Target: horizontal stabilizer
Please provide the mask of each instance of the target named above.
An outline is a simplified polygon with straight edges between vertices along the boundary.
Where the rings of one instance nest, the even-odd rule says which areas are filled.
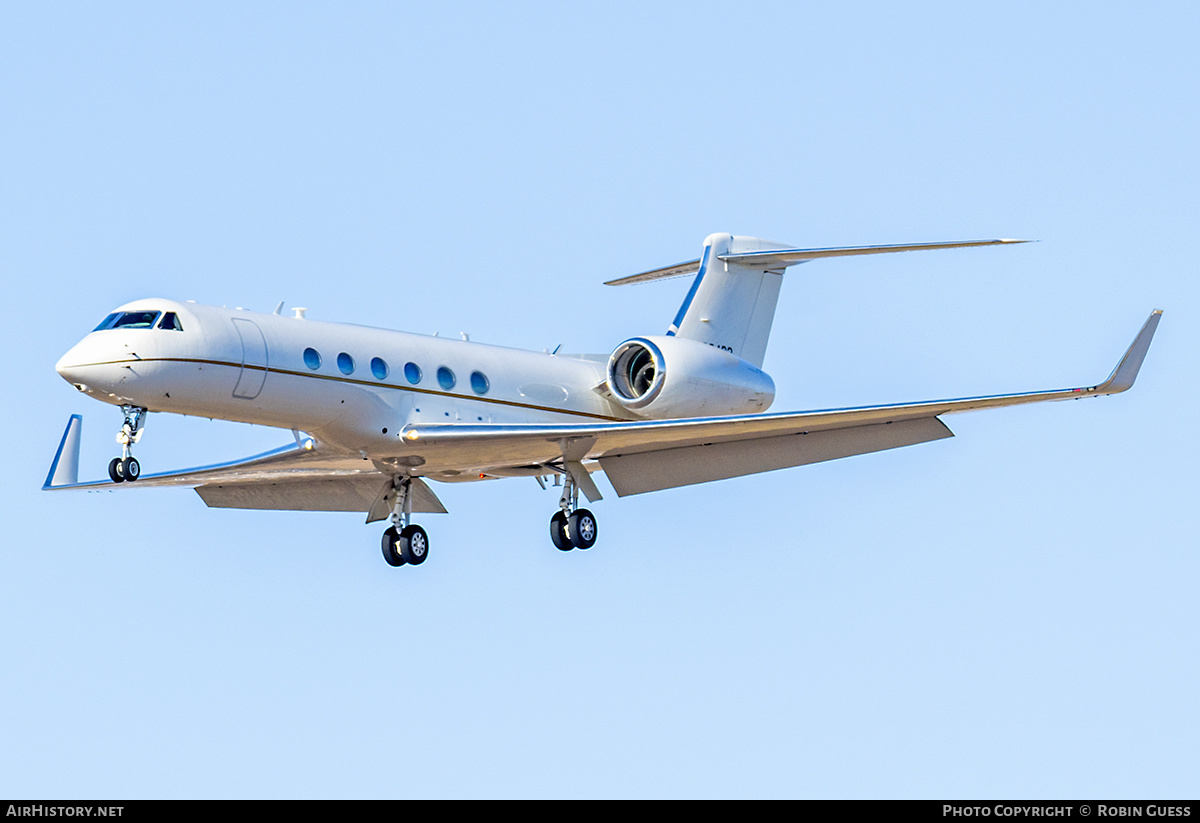
[[[789,266],[821,258],[929,250],[936,250],[1023,243],[1030,241],[1007,239],[983,240],[918,244],[884,245],[807,249],[768,250],[722,255],[718,259],[728,262],[768,269]]]
[[[696,273],[699,269],[701,260],[697,259],[621,278],[605,282],[605,285],[615,286],[636,284],[650,281],[680,277]]]
[[[1030,241],[1011,239],[989,239],[983,240],[912,244],[879,245],[809,249],[774,249],[717,255],[718,259],[727,263],[736,263],[764,270],[782,268],[822,258],[929,250],[937,250],[1024,243]],[[700,259],[694,260],[609,281],[605,285],[628,285],[682,276],[697,272],[700,267]]]

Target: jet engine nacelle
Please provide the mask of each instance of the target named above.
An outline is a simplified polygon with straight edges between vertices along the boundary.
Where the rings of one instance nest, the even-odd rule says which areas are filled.
[[[764,412],[773,402],[775,391],[774,382],[766,373],[731,353],[698,341],[671,336],[636,337],[620,344],[610,356],[607,366],[607,388],[613,400],[640,417],[651,418],[675,418]]]

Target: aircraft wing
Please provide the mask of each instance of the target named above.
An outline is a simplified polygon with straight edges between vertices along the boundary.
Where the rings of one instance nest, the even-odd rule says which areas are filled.
[[[597,461],[620,496],[751,474],[931,441],[953,436],[939,417],[946,414],[1040,402],[1101,396],[1125,391],[1133,385],[1162,313],[1154,311],[1107,380],[1094,386],[1036,392],[816,411],[704,418],[569,425],[412,425],[401,433],[426,461],[425,467],[498,474],[535,473],[544,466],[568,471],[591,459]],[[584,486],[589,500],[596,497]]]
[[[115,483],[108,479],[82,482],[78,480],[79,450],[83,417],[72,414],[42,490],[118,490],[159,486],[193,487],[209,507],[285,510],[368,512],[368,522],[382,518],[381,500],[392,487],[391,474],[383,472],[371,461],[358,456],[307,448],[301,441],[241,460],[168,472],[144,474],[135,482]],[[431,489],[422,480],[414,479],[413,512],[446,513],[445,509]]]

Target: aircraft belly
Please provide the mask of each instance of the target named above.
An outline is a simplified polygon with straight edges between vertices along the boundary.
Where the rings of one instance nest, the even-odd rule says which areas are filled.
[[[432,424],[453,426],[594,423],[608,418],[588,413],[565,413],[519,406],[502,398],[479,399],[389,390],[362,393],[353,403],[349,400],[341,407],[346,410],[328,425],[308,431],[324,442],[344,451],[367,454],[375,460],[397,459],[418,461],[423,468],[419,473],[483,471],[490,468],[530,464],[523,457],[530,449],[512,444],[438,444],[431,447],[406,439],[403,435],[409,428]],[[550,444],[537,451],[540,460],[552,460],[561,456],[557,445]]]
[[[395,450],[389,456],[419,467],[417,473],[428,476],[443,474],[480,473],[511,474],[511,469],[521,467],[534,467],[562,459],[562,447],[554,441],[520,443],[501,441],[465,443],[461,442],[428,444],[398,438],[394,443]]]
[[[333,414],[325,423],[306,429],[323,443],[348,452],[369,454],[374,457],[391,456],[399,451],[399,437],[412,401],[406,393],[355,386],[342,386],[325,400]]]

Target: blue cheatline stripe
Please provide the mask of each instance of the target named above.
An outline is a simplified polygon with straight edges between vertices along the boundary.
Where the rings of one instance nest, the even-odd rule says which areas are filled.
[[[666,333],[669,336],[674,336],[678,330],[699,288],[706,271],[711,249],[711,244],[705,247],[699,269],[694,281],[681,306],[674,320]]]

